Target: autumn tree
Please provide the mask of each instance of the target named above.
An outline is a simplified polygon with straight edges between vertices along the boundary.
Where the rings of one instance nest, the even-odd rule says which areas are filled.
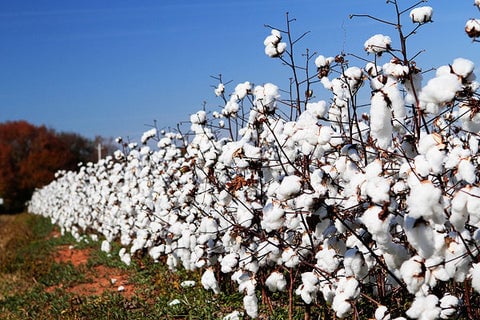
[[[55,172],[60,169],[75,170],[79,162],[96,161],[96,141],[90,140],[74,133],[59,133],[44,126],[35,126],[25,121],[15,121],[0,124],[0,196],[4,202],[2,209],[10,212],[22,210],[35,188],[43,186],[53,180]]]

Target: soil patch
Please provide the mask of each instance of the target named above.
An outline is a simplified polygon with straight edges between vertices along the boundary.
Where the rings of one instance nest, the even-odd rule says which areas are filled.
[[[70,245],[66,245],[62,246],[59,246],[56,251],[54,255],[54,259],[56,263],[66,263],[71,262],[74,267],[78,267],[81,265],[86,265],[91,251],[90,249],[76,249]]]
[[[134,296],[135,288],[133,284],[129,282],[128,274],[122,270],[101,265],[87,268],[87,263],[92,249],[80,249],[67,245],[65,246],[59,246],[54,255],[54,259],[56,263],[70,263],[76,268],[80,268],[86,271],[85,277],[86,281],[64,289],[73,294],[82,296],[93,295],[99,296],[106,292],[118,292],[128,297]],[[57,288],[63,288],[62,284],[50,287],[45,290],[52,293]]]

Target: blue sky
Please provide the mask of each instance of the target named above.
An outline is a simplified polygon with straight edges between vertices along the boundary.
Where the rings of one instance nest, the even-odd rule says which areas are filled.
[[[136,141],[155,119],[160,128],[175,127],[178,122],[188,120],[190,114],[200,109],[205,101],[208,109],[215,110],[221,102],[215,98],[212,86],[217,82],[209,76],[222,74],[225,81],[232,80],[230,91],[239,82],[249,81],[259,85],[269,81],[286,89],[289,74],[279,61],[268,58],[264,53],[263,41],[270,31],[263,24],[269,24],[281,28],[285,27],[285,12],[297,20],[293,24],[294,34],[299,35],[306,31],[311,31],[298,47],[299,52],[306,48],[327,56],[335,55],[343,51],[365,56],[363,42],[374,34],[383,33],[392,37],[394,46],[399,44],[394,29],[365,18],[348,19],[351,13],[367,13],[382,17],[391,17],[392,7],[383,0],[339,0],[335,1],[309,0],[231,0],[184,1],[180,0],[105,1],[93,0],[72,1],[58,0],[24,0],[19,1],[0,1],[0,122],[23,119],[38,125],[44,124],[59,131],[76,132],[88,137],[99,135],[106,137],[128,136]],[[434,23],[426,25],[412,40],[409,46],[411,52],[427,49],[417,60],[423,70],[449,63],[456,57],[465,57],[480,65],[480,45],[472,43],[462,31],[467,19],[480,16],[480,12],[473,6],[473,0],[452,1],[434,0],[426,3],[434,8]],[[398,0],[402,7],[409,7],[414,1]],[[413,25],[405,16],[404,25],[408,30]],[[363,64],[351,58],[353,64]]]

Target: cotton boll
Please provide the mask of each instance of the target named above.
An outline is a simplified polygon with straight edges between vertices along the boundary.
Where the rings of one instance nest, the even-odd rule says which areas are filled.
[[[318,144],[320,145],[324,145],[328,144],[331,140],[334,133],[332,129],[330,127],[326,126],[322,126],[320,129],[320,131],[318,137]]]
[[[287,200],[292,198],[299,194],[302,188],[302,178],[298,176],[295,175],[285,176],[281,183],[277,191],[277,196],[279,200]]]
[[[438,255],[435,255],[425,261],[425,266],[427,270],[425,278],[425,284],[432,288],[436,287],[437,283],[440,281],[444,282],[449,281],[450,277],[444,266],[444,259]]]
[[[469,149],[470,149],[472,154],[477,154],[479,150],[479,140],[476,136],[472,135],[469,138],[468,143]]]
[[[422,217],[426,219],[432,219],[438,223],[442,223],[445,219],[443,214],[442,195],[442,190],[438,188],[429,180],[420,181],[422,182],[411,186],[410,194],[407,198],[407,203],[409,210],[409,216],[415,219],[418,219]]]
[[[306,272],[301,275],[302,280],[302,284],[296,289],[296,294],[301,296],[302,300],[307,304],[311,304],[315,298],[318,291],[318,277],[312,272]]]
[[[206,122],[206,112],[202,110],[203,111],[198,111],[198,112],[190,116],[190,122],[193,124],[205,124]]]
[[[467,186],[465,189],[468,194],[467,209],[469,216],[470,220],[470,224],[474,225],[478,225],[480,221],[480,189],[477,187],[471,187]]]
[[[270,232],[274,230],[281,228],[285,220],[284,215],[285,217],[285,211],[277,205],[273,205],[272,203],[268,203],[263,209],[263,217],[261,223],[262,228],[267,232]]]
[[[480,263],[473,263],[471,269],[470,268],[471,282],[472,288],[478,293],[480,293]]]
[[[456,230],[461,231],[465,228],[465,225],[469,215],[468,214],[467,205],[468,197],[468,193],[462,189],[456,193],[451,201],[451,214],[449,220],[455,228]]]
[[[251,226],[254,216],[251,210],[248,209],[243,206],[239,206],[237,209],[236,214],[238,224],[239,224],[244,227],[247,228]]]
[[[232,99],[227,102],[222,111],[222,114],[228,117],[229,116],[235,116],[239,110],[240,108],[239,104],[237,103],[236,99]]]
[[[334,62],[334,58],[332,57],[326,57],[322,55],[319,55],[315,60],[315,64],[317,67],[318,68],[322,68],[328,66],[333,62]]]
[[[377,34],[368,39],[364,44],[364,48],[368,53],[372,53],[381,55],[382,53],[391,49],[391,37],[380,34]]]
[[[339,318],[343,318],[349,315],[353,311],[351,301],[355,300],[359,296],[360,292],[359,283],[355,278],[349,277],[344,277],[339,280],[335,291],[335,295],[332,302],[332,309],[335,310],[336,314]]]
[[[431,22],[432,20],[433,8],[428,6],[422,6],[424,7],[420,7],[412,9],[410,13],[410,17],[414,23],[418,23],[422,24],[424,23]]]
[[[418,256],[414,256],[408,260],[403,263],[400,269],[401,275],[407,287],[407,289],[410,293],[415,294],[418,292],[425,281],[425,275],[426,269],[422,258]]]
[[[406,214],[404,227],[407,238],[412,247],[416,249],[418,254],[424,258],[428,258],[432,256],[435,252],[436,239],[435,235],[439,235],[437,231],[432,227],[430,223],[421,218],[416,219]],[[440,239],[443,241],[443,238]]]
[[[447,294],[444,295],[440,301],[440,306],[441,310],[440,317],[442,319],[448,319],[450,318],[457,313],[457,309],[460,303],[460,300],[456,297],[447,293]]]
[[[234,252],[227,254],[222,258],[220,265],[221,265],[221,272],[224,273],[229,273],[233,271],[236,266],[237,266],[239,257],[238,253]]]
[[[264,41],[264,42],[265,47],[266,45],[265,52],[269,57],[275,58],[273,57],[278,57],[282,55],[286,49],[287,46],[286,43],[280,42],[282,38],[281,33],[277,30],[273,29],[271,32],[271,35],[267,36]]]
[[[255,296],[257,295],[245,295],[243,299],[244,308],[247,314],[248,315],[253,318],[257,318],[258,316],[258,298]]]
[[[304,130],[299,130],[295,132],[294,137],[299,134],[303,134],[304,131],[309,128],[312,127],[316,126],[318,119],[309,111],[307,110],[304,112],[298,117],[296,125],[298,129],[306,129]],[[294,140],[300,141],[306,137],[300,137],[300,139],[296,139]]]
[[[355,67],[349,67],[344,71],[343,76],[344,79],[340,80],[343,81],[347,80],[347,88],[343,88],[343,93],[345,96],[342,103],[345,103],[350,97],[350,95],[354,95],[362,85],[363,83],[363,72],[361,68]],[[339,96],[335,97],[339,99]]]
[[[119,252],[119,256],[122,262],[126,264],[127,266],[130,265],[131,261],[131,257],[130,253],[126,252],[126,250],[125,248],[121,248]]]
[[[243,313],[238,311],[234,311],[230,313],[229,314],[222,318],[222,320],[239,320],[243,319]]]
[[[141,138],[142,145],[143,144],[145,144],[148,140],[157,136],[157,129],[155,128],[153,128],[149,130],[145,132],[144,132]]]
[[[214,92],[217,97],[222,95],[225,91],[225,87],[223,83],[219,83],[217,87],[215,88]]]
[[[249,277],[243,281],[241,281],[239,282],[238,291],[247,295],[254,295],[255,293],[256,283],[257,285],[256,279],[253,277]]]
[[[256,256],[258,257],[260,266],[264,266],[268,264],[274,263],[281,264],[281,255],[280,244],[278,239],[274,237],[270,237],[266,239],[268,240],[263,241],[258,244],[258,250]]]
[[[448,239],[448,245],[444,253],[445,260],[450,262],[445,264],[445,269],[451,279],[452,278],[458,282],[463,282],[468,274],[471,262],[471,259],[467,252],[462,240],[457,234],[452,234]],[[462,236],[463,236],[465,241],[469,241],[469,232],[463,232]]]
[[[376,63],[368,62],[365,67],[365,71],[373,78],[375,78],[380,75],[381,70],[382,72],[382,67],[375,64]]]
[[[404,130],[403,127],[407,113],[406,114],[405,102],[402,94],[398,88],[397,83],[384,87],[383,91],[387,96],[390,102],[390,106],[392,110],[393,119],[392,119],[394,128],[401,132]]]
[[[352,306],[350,302],[341,294],[336,294],[333,299],[332,304],[332,308],[335,312],[336,316],[342,319],[346,317],[351,314],[352,310]]]
[[[375,320],[390,320],[391,318],[391,317],[386,306],[385,306],[382,305],[378,306],[375,312]]]
[[[108,253],[109,253],[111,249],[111,245],[110,244],[107,240],[103,240],[101,246],[101,251]]]
[[[203,244],[212,239],[215,239],[217,235],[218,231],[218,224],[216,220],[211,217],[206,216],[202,218],[200,225],[198,229],[198,233],[199,233],[197,241],[199,244]]]
[[[356,279],[363,279],[368,273],[368,268],[366,264],[362,253],[356,248],[352,248],[347,250],[344,255],[344,260],[343,262],[345,270],[346,276],[355,276]]]
[[[300,258],[297,254],[296,250],[290,247],[288,247],[283,250],[282,255],[282,260],[284,265],[289,268],[293,268],[297,266],[300,262]]]
[[[324,117],[327,111],[327,106],[325,101],[321,100],[322,101],[315,102],[311,102],[307,103],[306,110],[310,112],[315,118],[320,119]]]
[[[390,146],[392,137],[392,133],[393,129],[391,121],[392,121],[392,117],[390,109],[387,104],[384,94],[380,92],[376,92],[371,98],[370,121],[371,132],[370,133],[372,137],[376,142],[377,146],[382,149],[386,149]]]
[[[165,249],[164,245],[158,245],[160,246],[155,246],[149,249],[149,251],[148,251],[150,256],[154,261],[158,261],[159,258],[164,251]]]
[[[468,160],[466,159],[461,159],[458,165],[456,176],[458,180],[463,180],[470,184],[473,184],[476,180],[476,169],[474,165]]]
[[[250,82],[246,81],[246,82],[238,84],[235,88],[234,95],[238,100],[242,100],[245,96],[251,92],[251,86]]]
[[[363,76],[363,72],[361,68],[357,67],[348,67],[344,72],[344,76],[347,80],[354,81],[353,83],[356,83],[362,81]]]
[[[265,284],[271,292],[282,291],[286,290],[287,283],[283,274],[277,271],[275,271],[270,274],[268,278],[266,279]]]
[[[317,261],[316,266],[321,270],[328,273],[332,273],[336,270],[339,265],[340,261],[338,257],[337,253],[333,248],[329,248],[325,245],[323,248],[316,253],[315,257]]]
[[[463,78],[464,79],[466,79],[473,73],[475,66],[473,62],[467,59],[462,58],[458,58],[453,61],[453,62],[451,66],[451,70],[457,75]]]
[[[281,56],[285,51],[287,47],[287,43],[283,42],[280,42],[277,46],[277,48],[276,48],[278,56]]]
[[[471,155],[470,151],[459,146],[455,146],[454,148],[449,150],[448,156],[445,161],[445,168],[449,169],[453,169],[456,170],[459,163],[461,159],[470,157]]]
[[[278,54],[277,49],[277,48],[274,44],[270,43],[268,43],[265,47],[265,54],[270,57],[274,57]]]
[[[406,312],[407,316],[414,319],[427,320],[434,320],[439,318],[441,310],[438,306],[438,299],[435,295],[431,294],[427,296],[416,296],[415,299],[410,307]]]
[[[403,86],[406,91],[407,95],[406,93],[405,100],[406,104],[415,104],[416,102],[417,93],[421,91],[423,77],[421,72],[422,71],[417,68],[416,68],[410,72],[410,76],[412,81],[406,81]]]
[[[379,245],[389,243],[391,240],[391,236],[389,232],[390,223],[391,219],[391,215],[387,214],[386,216],[384,209],[382,207],[374,205],[368,208],[363,214],[360,220],[366,227],[369,233],[371,233],[373,238]]]
[[[274,45],[278,44],[281,40],[282,39],[281,34],[277,31],[279,30],[272,30],[272,33],[268,36],[266,37],[264,41],[264,45],[270,45],[268,44]]]
[[[427,85],[423,88],[420,93],[419,98],[423,105],[430,108],[431,109],[426,111],[435,111],[432,108],[433,105],[442,106],[447,103],[452,101],[455,97],[456,93],[460,91],[462,87],[461,83],[457,76],[453,74],[446,74],[434,78],[428,81]],[[429,107],[429,103],[431,106]]]
[[[446,154],[445,151],[441,150],[437,147],[433,148],[430,148],[425,155],[425,159],[426,159],[430,168],[431,173],[436,174],[440,174],[443,172],[444,168],[444,162]]]
[[[390,201],[390,180],[378,176],[376,177],[372,177],[367,179],[363,186],[362,191],[365,194],[370,197],[373,203],[381,204],[386,203]]]
[[[480,37],[480,19],[471,19],[467,21],[465,27],[465,31],[470,38],[475,38]]]
[[[207,290],[211,289],[215,294],[219,294],[220,292],[220,288],[212,268],[208,268],[203,274],[201,278],[201,282],[203,287]]]
[[[416,174],[422,177],[426,178],[430,174],[431,168],[430,164],[429,163],[424,155],[419,155],[414,158],[414,166]]]
[[[384,64],[382,68],[383,70],[384,75],[391,77],[386,81],[388,81],[392,80],[390,78],[399,79],[405,78],[410,72],[410,71],[409,67],[404,65],[397,59],[393,58],[390,62]]]
[[[260,159],[261,153],[261,151],[259,147],[256,147],[250,143],[245,143],[243,146],[243,151],[245,155],[246,158],[254,160],[259,159]]]
[[[256,86],[254,90],[255,100],[255,104],[257,109],[260,114],[264,114],[274,109],[275,105],[275,101],[280,97],[279,90],[277,86],[270,83],[267,83],[262,86]],[[250,119],[248,123],[252,123],[252,119]],[[252,111],[250,115],[252,117]]]
[[[442,138],[438,133],[434,133],[430,134],[422,134],[418,145],[418,150],[420,154],[422,154],[426,155],[429,150],[434,147],[438,148],[443,147],[443,143]]]

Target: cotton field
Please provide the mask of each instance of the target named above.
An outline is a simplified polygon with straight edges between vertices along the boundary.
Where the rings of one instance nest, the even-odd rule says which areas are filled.
[[[376,301],[376,310],[368,317],[378,319],[448,319],[468,314],[468,301],[480,301],[480,211],[479,160],[480,104],[474,62],[460,57],[436,68],[427,80],[398,40],[377,33],[365,41],[364,48],[368,61],[355,66],[343,56],[329,57],[318,55],[312,61],[316,74],[294,77],[291,97],[273,83],[253,86],[250,82],[239,83],[229,94],[227,85],[219,82],[214,92],[224,103],[223,109],[212,112],[201,110],[191,115],[189,133],[152,129],[146,132],[138,144],[119,141],[122,147],[111,157],[81,166],[78,172],[58,172],[55,181],[35,193],[29,204],[29,211],[48,217],[65,232],[70,232],[79,240],[86,234],[97,234],[102,241],[102,250],[109,251],[112,241],[121,242],[120,260],[129,265],[135,251],[147,252],[154,261],[165,261],[171,269],[203,270],[201,281],[205,289],[220,293],[223,279],[233,280],[244,297],[244,312],[253,319],[259,315],[262,288],[272,292],[289,290],[305,305],[327,303],[339,318],[354,317],[358,312],[356,304],[361,298]],[[288,34],[273,28],[264,41],[266,56],[280,60],[298,74],[305,72],[293,61],[294,45],[283,42]],[[433,8],[420,6],[403,13],[395,3],[394,7],[415,30],[432,21]],[[404,309],[390,308],[399,290],[412,298]],[[370,92],[369,108],[360,108],[357,102],[360,92]],[[323,100],[310,93],[320,86],[330,91],[332,95]],[[472,35],[475,25],[469,22],[467,33]]]

